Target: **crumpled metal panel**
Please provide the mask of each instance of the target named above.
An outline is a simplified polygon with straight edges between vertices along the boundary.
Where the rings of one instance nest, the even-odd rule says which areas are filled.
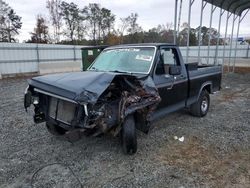
[[[249,7],[250,9],[250,1],[248,0],[203,0],[218,7],[228,11],[232,13],[240,16],[244,10],[248,9]]]
[[[136,82],[131,84],[135,84],[135,89],[134,93],[132,93],[125,91],[122,92],[122,98],[119,105],[119,109],[120,121],[124,121],[123,120],[127,115],[132,114],[137,111],[140,110],[144,110],[143,114],[147,115],[146,116],[146,121],[150,121],[150,118],[152,114],[157,107],[161,100],[161,98],[155,85],[151,77],[149,75],[146,79],[142,79],[138,80],[138,85],[136,85]]]
[[[70,99],[75,101],[79,103],[83,102],[87,102],[93,104],[97,101],[98,98],[103,92],[110,84],[114,78],[118,73],[106,72],[85,71],[87,72],[62,73],[35,77],[29,80],[28,81],[30,85],[48,92],[62,96]]]
[[[57,74],[43,76],[35,77],[29,80],[28,81],[31,86],[35,87],[48,92],[64,97],[71,99],[78,103],[86,103],[95,104],[104,91],[108,88],[110,84],[116,77],[126,78],[133,78],[140,82],[140,86],[147,92],[145,93],[150,93],[153,95],[158,95],[158,92],[151,78],[148,76],[144,79],[137,76],[134,76],[122,73],[104,72],[88,71],[84,71],[86,72],[81,72]]]

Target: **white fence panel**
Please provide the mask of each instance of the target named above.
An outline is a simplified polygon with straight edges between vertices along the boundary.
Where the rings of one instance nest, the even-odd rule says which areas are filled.
[[[43,64],[58,64],[54,67],[60,67],[60,64],[66,65],[67,64],[71,64],[76,67],[80,67],[81,57],[81,49],[83,46],[64,45],[44,44],[17,43],[0,43],[0,78],[2,74],[3,75],[16,74],[27,73],[40,72],[39,66],[43,67]],[[57,72],[57,70],[50,70],[53,72]],[[47,70],[44,72],[46,73],[49,71]],[[77,65],[74,63],[76,61]],[[69,69],[72,70],[74,69]]]
[[[5,74],[16,74],[32,72],[38,72],[38,69],[37,56],[35,48],[35,44],[31,44],[11,43],[0,43],[0,73]]]

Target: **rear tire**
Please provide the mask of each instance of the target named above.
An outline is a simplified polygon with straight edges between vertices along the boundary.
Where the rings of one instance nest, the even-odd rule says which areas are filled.
[[[128,115],[125,119],[123,124],[122,127],[122,135],[121,133],[122,144],[123,152],[126,154],[132,155],[132,154],[136,153],[137,149],[137,141],[136,130],[134,116],[132,115]]]
[[[204,117],[207,113],[209,109],[210,104],[210,100],[209,93],[205,90],[204,89],[201,93],[197,102],[191,105],[190,110],[191,114],[197,117]]]
[[[67,131],[67,130],[55,124],[50,123],[46,122],[46,126],[48,131],[49,132],[53,135],[57,136],[61,136],[65,134]]]

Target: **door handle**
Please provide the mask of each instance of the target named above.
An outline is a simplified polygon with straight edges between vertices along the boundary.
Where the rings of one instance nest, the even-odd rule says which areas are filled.
[[[181,75],[180,74],[180,78],[185,79],[186,77],[187,76]]]
[[[172,83],[170,87],[168,88],[167,89],[167,90],[171,90],[173,88],[175,81],[177,78],[175,75]]]

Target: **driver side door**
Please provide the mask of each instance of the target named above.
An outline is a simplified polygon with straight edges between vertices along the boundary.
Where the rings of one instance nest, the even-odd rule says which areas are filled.
[[[163,47],[160,49],[160,53],[155,70],[154,76],[154,80],[155,84],[158,89],[160,96],[162,100],[158,108],[172,107],[176,106],[174,107],[180,108],[185,107],[185,103],[187,98],[188,88],[188,81],[187,76],[185,70],[185,66],[184,68],[182,67],[181,66],[177,50],[173,47]],[[170,67],[175,67],[173,66],[177,66],[181,67],[181,70],[180,74],[176,75],[171,75]]]

